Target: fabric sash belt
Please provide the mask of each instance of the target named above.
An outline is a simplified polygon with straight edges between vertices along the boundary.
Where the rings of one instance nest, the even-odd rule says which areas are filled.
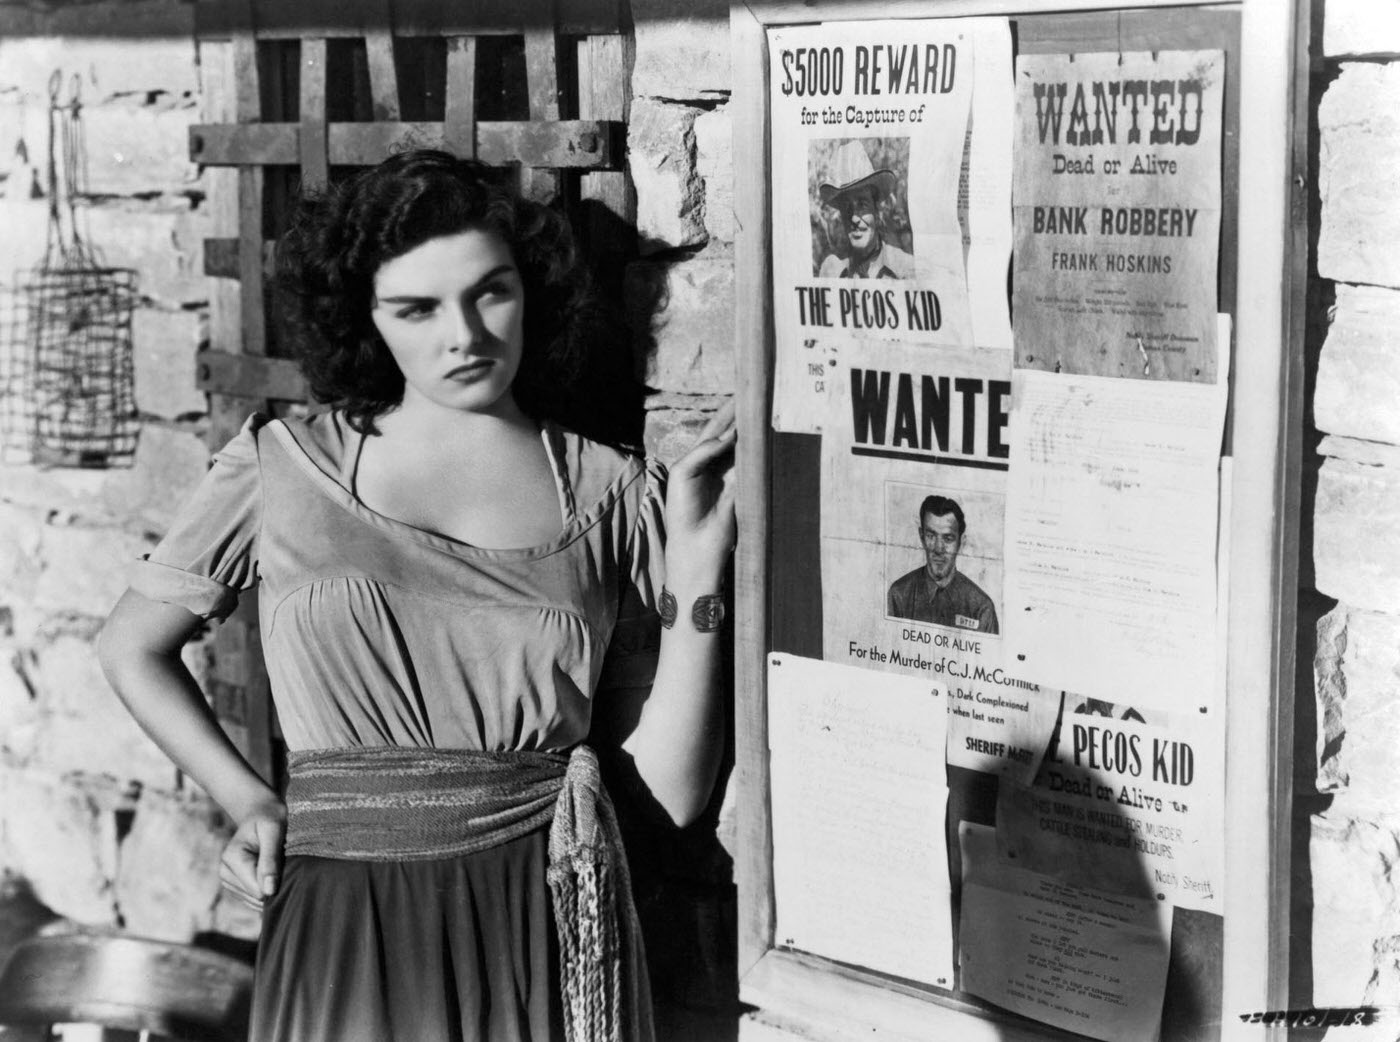
[[[548,880],[560,944],[561,986],[568,1042],[653,1042],[651,1004],[640,931],[615,813],[602,782],[595,752],[581,744],[569,754],[525,751],[497,752],[379,747],[290,752],[285,853],[357,860],[396,861],[452,857],[492,848],[550,825]]]

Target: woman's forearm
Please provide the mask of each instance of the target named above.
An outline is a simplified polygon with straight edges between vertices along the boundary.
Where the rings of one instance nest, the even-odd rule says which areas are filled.
[[[234,820],[241,822],[251,814],[278,802],[278,796],[247,764],[218,725],[200,690],[178,653],[184,638],[174,639],[178,627],[167,626],[159,639],[151,639],[148,620],[133,618],[129,593],[109,620],[98,641],[99,657],[107,679],[140,726],[179,768],[197,782]]]
[[[722,589],[723,563],[693,563],[680,556],[678,563],[668,550],[666,590],[676,601],[676,620],[663,630],[655,679],[636,726],[623,747],[633,758],[637,771],[659,804],[678,825],[690,824],[704,810],[713,789],[723,748],[721,634],[718,627],[699,629],[691,615],[697,598],[718,593]]]

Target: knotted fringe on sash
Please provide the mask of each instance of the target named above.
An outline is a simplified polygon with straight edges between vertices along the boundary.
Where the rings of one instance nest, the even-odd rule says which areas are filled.
[[[601,780],[596,754],[581,744],[568,755],[539,752],[486,752],[385,747],[305,751],[289,754],[287,854],[391,862],[449,857],[490,849],[550,824],[548,880],[560,944],[562,1001],[568,1042],[654,1042],[650,995],[641,936],[615,812]]]

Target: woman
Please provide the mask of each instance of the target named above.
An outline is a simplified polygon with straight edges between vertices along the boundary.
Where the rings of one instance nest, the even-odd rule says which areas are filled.
[[[223,451],[184,513],[134,576],[103,631],[99,649],[112,686],[151,735],[238,823],[221,867],[225,885],[263,910],[251,1036],[258,1040],[535,1040],[578,1038],[648,1038],[650,1013],[623,862],[608,844],[612,816],[584,740],[619,743],[654,800],[682,825],[702,811],[714,783],[721,739],[717,595],[733,540],[732,417],[717,418],[666,479],[664,471],[556,425],[588,308],[563,218],[501,187],[481,168],[436,151],[397,155],[318,199],[305,200],[279,250],[279,273],[315,332],[303,363],[315,393],[338,408],[306,421],[252,419]],[[214,722],[178,651],[206,619],[224,617],[257,584],[264,653],[290,761],[286,804],[247,767]]]

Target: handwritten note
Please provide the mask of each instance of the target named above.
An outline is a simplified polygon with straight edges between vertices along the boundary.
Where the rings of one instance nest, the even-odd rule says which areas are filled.
[[[949,988],[952,982],[952,931],[944,822],[947,794],[943,754],[947,717],[944,692],[932,682],[784,655],[773,655],[769,667],[769,740],[771,767],[777,944],[921,982]]]

